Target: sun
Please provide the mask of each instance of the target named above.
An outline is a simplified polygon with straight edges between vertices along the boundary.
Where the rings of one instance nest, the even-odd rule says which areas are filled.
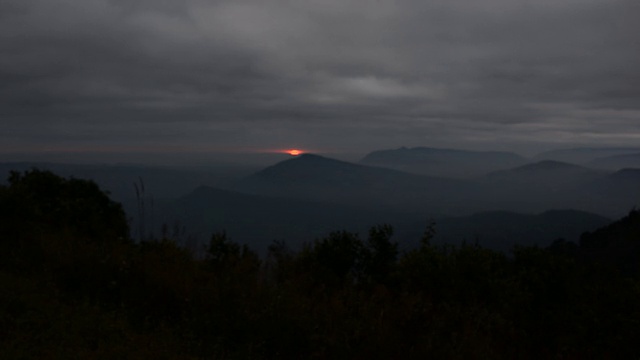
[[[301,150],[295,149],[289,149],[291,150],[287,150],[287,153],[291,155],[292,156],[297,156],[302,154],[303,152]]]

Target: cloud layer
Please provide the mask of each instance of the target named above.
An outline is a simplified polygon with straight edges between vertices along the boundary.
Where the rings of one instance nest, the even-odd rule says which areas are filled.
[[[227,0],[3,0],[0,9],[0,151],[76,149],[199,149],[205,151],[241,151],[296,146],[336,152],[363,152],[386,147],[427,145],[469,148],[511,148],[519,150],[580,144],[628,145],[640,142],[640,4],[637,0],[433,0],[429,1],[407,0]]]

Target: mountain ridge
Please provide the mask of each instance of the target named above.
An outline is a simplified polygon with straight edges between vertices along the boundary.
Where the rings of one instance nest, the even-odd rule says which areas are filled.
[[[423,175],[462,178],[469,178],[484,174],[488,172],[512,167],[526,162],[526,158],[512,152],[498,151],[479,151],[425,147],[410,148],[402,147],[397,149],[390,149],[374,151],[364,156],[359,163],[385,167]]]
[[[605,157],[628,154],[640,152],[640,148],[628,147],[579,147],[575,148],[558,149],[542,152],[536,155],[532,159],[533,161],[548,160],[552,160],[561,161],[579,164],[586,164],[596,159]]]
[[[473,184],[460,180],[423,176],[390,169],[346,162],[317,155],[307,155],[275,164],[239,181],[231,189],[246,193],[314,200],[362,206],[378,206],[397,209],[408,208],[412,210],[420,208],[428,212],[428,208],[444,207],[448,201],[452,206],[458,206],[458,199],[472,196]],[[451,194],[451,199],[444,199],[441,194]]]

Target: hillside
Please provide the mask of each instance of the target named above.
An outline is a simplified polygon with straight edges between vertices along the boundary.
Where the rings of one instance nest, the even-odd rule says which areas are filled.
[[[203,242],[211,233],[226,231],[234,241],[248,245],[264,254],[268,245],[274,240],[284,240],[292,249],[300,249],[304,243],[325,236],[332,230],[345,229],[362,234],[375,224],[392,224],[395,230],[395,237],[401,249],[409,250],[419,246],[417,242],[430,221],[418,213],[385,211],[366,208],[356,208],[342,205],[246,194],[206,187],[202,187],[188,195],[159,209],[158,212],[166,222],[177,221],[186,228],[188,234]],[[567,210],[563,211],[550,211],[535,215],[507,212],[486,212],[460,217],[431,217],[436,230],[434,241],[438,243],[457,244],[479,242],[483,247],[508,252],[516,245],[534,245],[547,246],[560,237],[568,241],[577,242],[582,233],[608,224],[610,220],[601,216],[580,211]]]
[[[300,249],[303,243],[310,242],[334,230],[347,229],[363,233],[375,224],[390,223],[402,227],[405,222],[419,220],[419,215],[340,205],[278,197],[253,195],[208,187],[200,187],[189,194],[177,200],[165,204],[157,209],[159,224],[165,223],[170,224],[177,223],[185,227],[186,233],[202,244],[212,233],[226,231],[234,241],[249,245],[261,254],[266,254],[267,247],[274,240],[285,240],[293,249]]]
[[[627,154],[611,156],[599,158],[592,160],[588,163],[589,166],[594,168],[612,170],[620,170],[626,168],[640,168],[640,153],[634,153],[632,154]]]
[[[401,252],[392,227],[381,224],[360,235],[344,230],[333,231],[296,251],[282,242],[272,242],[265,257],[259,257],[250,247],[233,242],[233,234],[214,234],[197,256],[166,236],[136,242],[129,237],[123,210],[92,181],[60,178],[51,173],[35,171],[12,176],[7,186],[0,185],[0,330],[0,348],[7,359],[134,358],[334,359],[339,358],[485,358],[512,359],[514,354],[523,359],[558,358],[638,358],[637,335],[640,331],[638,236],[640,227],[638,212],[584,235],[580,244],[557,240],[548,248],[521,246],[506,254],[475,245],[445,246],[436,243],[430,230],[416,240],[416,247]],[[516,225],[565,219],[565,230],[584,220],[600,221],[599,217],[570,211],[553,211],[531,217],[506,213],[486,213],[469,217],[466,221],[483,226],[497,219]],[[258,200],[203,187],[184,199],[202,205],[199,211],[207,212],[210,200],[240,202],[247,206]]]
[[[636,153],[640,152],[640,148],[627,147],[593,148],[586,147],[584,148],[577,148],[561,149],[543,152],[533,157],[533,161],[551,160],[579,164],[586,164],[597,159],[613,156]]]
[[[525,163],[526,159],[516,153],[492,151],[473,151],[422,147],[385,150],[374,151],[368,154],[360,161],[361,164],[384,167],[423,175],[462,178],[470,178],[483,175],[489,172],[513,167]]]
[[[374,205],[383,209],[393,209],[407,211],[419,211],[427,214],[434,211],[455,211],[465,206],[462,199],[472,197],[475,189],[472,183],[456,180],[415,175],[393,170],[350,163],[311,154],[306,154],[296,158],[280,162],[238,182],[231,189],[246,193],[326,202],[361,207]]]
[[[627,216],[612,223],[606,226],[583,234],[580,239],[580,243],[583,255],[590,259],[596,259],[619,267],[627,274],[638,274],[640,271],[640,211],[636,210],[632,210]]]
[[[255,167],[239,165],[215,165],[204,167],[163,167],[139,165],[123,165],[101,164],[90,165],[84,164],[70,164],[22,162],[18,163],[0,163],[0,184],[5,182],[10,171],[25,171],[34,168],[52,171],[61,176],[93,180],[103,188],[108,191],[119,201],[130,198],[135,197],[134,182],[144,182],[147,194],[159,199],[169,199],[185,195],[200,185],[217,186],[228,183],[257,171]]]
[[[609,224],[612,220],[595,214],[572,210],[552,210],[537,214],[526,214],[498,211],[478,213],[467,217],[445,218],[436,222],[437,235],[434,239],[440,243],[447,243],[460,244],[463,239],[468,243],[476,243],[486,248],[508,252],[516,246],[532,246],[537,245],[543,247],[549,246],[554,240],[561,239],[577,243],[584,231],[592,231]]]
[[[550,160],[538,161],[540,162],[531,163],[510,169],[489,173],[485,179],[514,183],[546,184],[555,185],[564,184],[575,185],[585,181],[592,180],[603,176],[605,173],[574,164],[563,162]]]
[[[609,216],[616,216],[622,214],[629,209],[619,207],[614,199],[608,199],[602,196],[602,180],[609,174],[568,163],[546,160],[503,171],[492,173],[478,180],[485,186],[487,199],[494,199],[497,206],[494,210],[518,208],[526,212],[540,212],[550,209],[574,209],[602,214]],[[605,213],[602,207],[606,204],[610,205]]]

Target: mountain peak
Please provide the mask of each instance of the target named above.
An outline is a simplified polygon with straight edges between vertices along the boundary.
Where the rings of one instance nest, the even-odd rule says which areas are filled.
[[[303,153],[292,160],[294,160],[298,159],[299,160],[313,161],[314,160],[334,160],[321,155],[316,154],[312,153]]]
[[[355,172],[365,167],[364,166],[326,157],[320,155],[307,153],[277,163],[271,166],[267,167],[251,176],[250,178],[274,179],[278,179],[290,181],[300,181],[305,179],[317,181],[321,178],[331,178]]]
[[[282,161],[266,168],[259,172],[269,171],[267,170],[272,169],[280,169],[292,167],[298,168],[302,166],[317,167],[329,166],[333,167],[337,166],[348,167],[360,167],[360,165],[355,164],[323,156],[316,154],[309,153],[305,153],[300,155],[293,158]]]

